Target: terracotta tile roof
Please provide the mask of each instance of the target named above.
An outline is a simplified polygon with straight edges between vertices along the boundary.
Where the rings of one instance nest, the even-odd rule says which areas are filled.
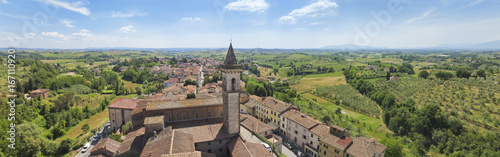
[[[282,114],[282,116],[287,118],[287,119],[292,121],[308,129],[310,129],[315,126],[321,123],[321,122],[310,117],[296,110],[289,110]]]
[[[312,128],[310,131],[314,134],[320,137],[325,136],[323,135],[329,134],[330,130],[330,129],[327,125],[321,124],[320,124],[317,126]]]
[[[172,148],[171,152],[172,154],[181,153],[193,152],[195,151],[194,144],[193,135],[191,134],[183,133],[185,132],[175,130],[173,134]]]
[[[133,99],[125,98],[117,98],[116,100],[111,103],[108,107],[109,108],[116,108],[125,109],[129,109],[133,110],[137,105],[137,101]]]
[[[319,140],[329,145],[341,150],[345,150],[352,142],[352,139],[348,137],[340,137],[340,138],[336,136],[330,134],[326,134],[322,136],[324,137],[319,138],[321,139]]]
[[[240,119],[241,123],[240,124],[244,126],[244,127],[248,129],[259,133],[262,134],[265,132],[272,130],[273,128],[251,116],[246,114],[240,114]]]
[[[222,98],[218,97],[218,98],[197,99],[190,99],[174,101],[163,101],[153,102],[149,102],[146,108],[148,110],[159,110],[175,108],[183,108],[188,107],[203,106],[222,105]]]
[[[175,85],[171,86],[162,90],[165,93],[185,93],[189,90],[187,89],[186,89],[181,86],[178,86]]]
[[[91,151],[91,154],[98,155],[96,154],[101,154],[105,153],[99,150],[102,149],[106,151],[114,153],[110,156],[114,155],[118,149],[121,143],[118,142],[108,137],[101,140],[95,145]]]
[[[148,101],[141,101],[139,102],[138,102],[136,107],[135,107],[131,113],[131,115],[136,115],[134,114],[142,113],[144,108],[145,109],[146,109]]]
[[[143,150],[141,154],[141,157],[155,157],[160,156],[164,154],[170,154],[172,141],[172,136],[165,136],[161,137],[153,137],[149,139]]]
[[[164,121],[164,115],[160,115],[158,116],[150,116],[145,118],[144,122],[145,126],[147,124],[155,124],[162,123],[163,125]]]
[[[142,127],[129,132],[123,141],[118,149],[117,155],[118,154],[120,154],[125,153],[130,151],[139,153],[142,152],[144,142],[145,138],[145,129],[146,128]]]
[[[216,157],[216,155],[214,154],[197,151],[193,151],[195,152],[180,153],[172,154],[165,154],[160,157]]]
[[[348,148],[346,152],[351,155],[358,157],[371,157],[375,154],[377,156],[383,153],[387,147],[377,142],[376,143],[374,139],[369,139],[365,137],[358,137],[354,139],[352,145]]]
[[[50,90],[51,89],[36,89],[36,90],[29,92],[32,93],[38,93],[36,94],[40,93],[44,93]]]
[[[244,105],[248,107],[252,107],[251,108],[256,106],[257,104],[256,100],[252,99],[248,99],[250,100],[242,105]]]
[[[273,97],[260,97],[262,98],[253,99],[255,100],[260,104],[269,108],[280,113],[282,113],[291,108],[292,106],[293,105],[284,102]],[[254,98],[253,96],[252,98]]]
[[[223,127],[222,120],[222,118],[212,118],[208,119],[205,119],[189,121],[177,122],[172,124],[172,127],[177,131],[179,131],[193,135],[193,139],[195,143],[211,141],[217,140],[228,139],[229,137],[228,133],[227,133]]]
[[[272,157],[272,155],[263,145],[255,143],[244,142],[240,137],[235,137],[237,138],[233,138],[227,143],[230,152],[232,156],[239,157]]]
[[[170,78],[167,80],[163,82],[166,83],[176,83],[180,81],[176,78]]]

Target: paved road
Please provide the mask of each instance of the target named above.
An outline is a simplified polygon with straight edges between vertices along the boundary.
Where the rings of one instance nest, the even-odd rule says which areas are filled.
[[[91,142],[91,144],[88,150],[84,153],[81,152],[81,150],[83,147],[78,150],[78,154],[74,157],[86,157],[90,156],[90,152],[98,142],[92,142],[92,139],[91,139],[87,142]],[[101,135],[101,139],[103,139],[107,137],[108,132],[108,128],[106,127],[104,128],[102,128],[104,129],[100,131]]]
[[[253,135],[250,131],[245,128],[241,126],[240,127],[240,133],[247,141],[248,142],[255,143],[259,143],[259,144],[263,142],[258,137]],[[295,157],[297,156],[293,153],[294,152],[283,145],[281,145],[282,149],[281,149],[284,154],[288,156],[286,157]],[[274,152],[273,155],[274,156],[275,156]]]

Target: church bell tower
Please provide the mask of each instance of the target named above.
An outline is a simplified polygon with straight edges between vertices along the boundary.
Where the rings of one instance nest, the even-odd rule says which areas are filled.
[[[242,71],[241,65],[236,63],[237,61],[233,50],[232,43],[230,43],[228,51],[224,62],[221,66],[222,79],[223,85],[223,109],[224,119],[223,124],[228,133],[230,137],[234,137],[239,135],[240,129],[240,117],[239,113],[240,107],[239,103],[240,81],[240,75]]]

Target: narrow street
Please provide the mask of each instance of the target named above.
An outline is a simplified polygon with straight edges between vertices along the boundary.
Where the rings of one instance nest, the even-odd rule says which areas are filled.
[[[84,153],[83,153],[80,151],[84,148],[83,147],[79,149],[78,150],[78,154],[75,155],[75,157],[86,157],[90,156],[90,152],[98,142],[99,141],[93,142],[92,141],[92,140],[94,136],[92,136],[92,138],[86,143],[91,142],[91,144],[87,151]],[[108,127],[104,127],[103,129],[98,132],[102,134],[99,136],[101,136],[100,140],[101,140],[107,137],[108,131]]]

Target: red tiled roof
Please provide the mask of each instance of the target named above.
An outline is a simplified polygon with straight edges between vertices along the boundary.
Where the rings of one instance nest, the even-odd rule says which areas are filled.
[[[137,101],[133,99],[123,98],[117,98],[116,100],[111,103],[108,107],[109,108],[114,108],[127,109],[131,109],[133,110],[137,105]]]
[[[351,155],[358,157],[371,157],[375,154],[377,156],[383,153],[387,147],[377,142],[376,143],[374,139],[369,139],[365,137],[358,137],[353,140],[353,143],[346,152]]]
[[[29,93],[44,93],[50,90],[51,89],[38,89],[36,90],[35,90]]]

